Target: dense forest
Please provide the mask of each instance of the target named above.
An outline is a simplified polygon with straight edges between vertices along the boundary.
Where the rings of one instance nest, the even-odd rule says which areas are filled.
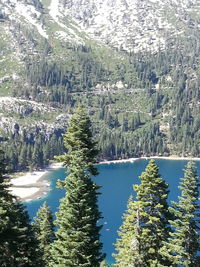
[[[18,171],[39,169],[49,165],[50,160],[53,160],[55,156],[65,151],[63,143],[63,139],[62,136],[56,136],[56,134],[51,135],[49,139],[48,139],[43,135],[39,132],[36,136],[30,135],[25,132],[21,135],[18,133],[11,135],[9,139],[6,143],[7,143],[7,147],[5,148],[7,168],[8,172]]]
[[[0,151],[0,234],[0,263],[2,267],[60,266],[83,267],[102,267],[109,266],[105,260],[105,256],[102,252],[102,244],[100,240],[100,231],[102,226],[98,223],[102,216],[98,208],[98,186],[91,180],[91,176],[99,174],[95,165],[98,150],[93,140],[90,125],[90,120],[80,105],[71,118],[67,132],[63,135],[66,153],[57,157],[67,168],[68,177],[63,181],[58,181],[57,186],[65,190],[65,196],[61,199],[59,209],[56,213],[56,220],[54,221],[52,212],[45,202],[39,210],[32,224],[24,206],[14,197],[10,194],[6,177],[6,168],[3,151]],[[132,266],[138,267],[169,266],[179,267],[183,266],[188,267],[199,266],[200,262],[199,255],[200,248],[199,239],[199,183],[195,165],[192,161],[187,164],[184,175],[180,183],[181,194],[178,201],[169,206],[167,200],[169,191],[168,186],[159,174],[158,168],[154,160],[150,160],[145,170],[140,177],[140,184],[133,187],[137,198],[130,197],[128,201],[128,208],[124,215],[124,220],[119,232],[119,238],[116,243],[115,266],[123,267]]]

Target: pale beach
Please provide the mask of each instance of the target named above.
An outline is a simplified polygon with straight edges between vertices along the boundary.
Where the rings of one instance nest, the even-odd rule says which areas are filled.
[[[178,160],[195,161],[200,161],[200,158],[191,157],[187,157],[171,156],[152,156],[148,157],[142,156],[143,157],[134,158],[124,159],[112,160],[108,161],[106,160],[99,163],[100,164],[112,164],[121,163],[134,162],[140,160],[146,160],[155,159],[172,160]]]
[[[173,160],[178,160],[193,161],[200,161],[200,158],[192,157],[186,157],[172,156],[167,157],[166,155],[166,157],[158,156],[153,156],[149,158],[146,159],[158,159]]]
[[[38,199],[47,194],[47,193],[50,189],[50,181],[49,181],[42,177],[47,173],[55,169],[60,168],[62,167],[62,163],[53,163],[48,167],[42,170],[38,171],[29,172],[21,175],[19,177],[13,178],[10,181],[10,191],[11,191],[13,195],[17,196],[20,200],[25,202],[30,201],[34,199]]]
[[[128,159],[124,159],[110,160],[111,161],[108,160],[102,161],[97,164],[111,164],[122,163],[133,162],[144,158],[130,158]]]

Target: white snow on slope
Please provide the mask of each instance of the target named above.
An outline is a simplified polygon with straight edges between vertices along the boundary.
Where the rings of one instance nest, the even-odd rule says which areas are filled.
[[[164,48],[168,39],[173,35],[184,34],[184,25],[190,11],[198,13],[199,5],[199,0],[108,0],[50,0],[48,8],[41,11],[34,6],[35,4],[33,0],[0,0],[0,9],[6,10],[6,14],[12,19],[17,20],[25,19],[28,25],[33,25],[44,38],[49,38],[43,24],[42,13],[45,12],[46,16],[45,23],[48,23],[49,18],[51,23],[54,22],[60,27],[52,34],[58,39],[70,43],[84,44],[85,38],[92,39],[119,49],[123,49],[136,52],[141,51],[146,48],[152,51]],[[51,24],[47,24],[47,27],[51,28]]]
[[[167,36],[172,32],[179,33],[180,29],[177,27],[176,23],[184,25],[187,12],[191,9],[194,10],[194,6],[198,3],[199,0],[121,0],[72,0],[70,1],[66,1],[62,8],[60,0],[60,9],[64,15],[69,17],[85,32],[92,38],[121,49],[139,51],[147,48],[152,51],[164,48],[166,44]],[[169,16],[171,11],[172,17]]]
[[[67,27],[64,24],[60,23],[58,17],[63,17],[63,14],[60,13],[59,8],[59,0],[52,0],[50,5],[49,8],[49,13],[50,15],[57,24],[64,28]]]
[[[71,17],[82,29],[95,39],[103,41],[104,43],[111,44],[118,48],[121,46],[125,49],[130,49],[135,47],[135,50],[140,50],[148,46],[154,48],[164,45],[164,40],[155,27],[155,21],[159,17],[159,13],[155,11],[155,2],[147,5],[147,1],[133,0],[103,0],[74,0],[74,1],[65,3],[65,7],[63,9],[63,13],[67,16]],[[166,27],[167,22],[163,22],[163,27]],[[152,31],[148,29],[152,27]]]
[[[17,4],[15,8],[19,15],[23,16],[26,20],[36,27],[40,35],[47,39],[48,39],[48,36],[46,32],[43,28],[41,24],[35,19],[34,20],[33,15],[37,17],[36,18],[38,18],[40,14],[38,11],[36,11],[34,7],[30,5],[25,5],[21,3],[17,3]]]
[[[59,20],[59,19],[64,17],[63,13],[60,12],[59,1],[60,0],[52,0],[50,5],[49,8],[49,14],[52,18],[59,26],[67,31],[67,33],[63,31],[58,31],[56,32],[56,36],[60,37],[66,41],[75,41],[78,43],[83,44],[83,40],[79,37],[77,35],[72,29],[68,27]]]
[[[35,27],[40,35],[47,39],[48,39],[48,36],[41,23],[39,22],[40,20],[41,13],[38,11],[36,9],[33,5],[17,1],[18,0],[9,0],[11,1],[5,0],[1,0],[1,1],[3,4],[3,10],[8,14],[11,19],[16,19],[16,16],[19,15],[20,17],[24,17],[27,22]]]

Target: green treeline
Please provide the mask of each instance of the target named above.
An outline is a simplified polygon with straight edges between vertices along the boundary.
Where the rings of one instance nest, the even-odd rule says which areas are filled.
[[[109,266],[104,260],[105,256],[102,252],[102,244],[100,240],[100,231],[102,227],[98,222],[102,217],[97,204],[99,187],[91,181],[91,176],[99,174],[95,165],[98,152],[97,144],[93,141],[89,118],[82,107],[78,106],[70,121],[68,130],[63,136],[66,153],[56,158],[66,166],[68,177],[63,181],[58,181],[57,186],[65,190],[65,196],[61,199],[55,222],[50,208],[44,203],[37,213],[32,225],[24,206],[14,197],[10,193],[8,189],[8,181],[5,175],[5,162],[3,153],[0,154],[0,262],[2,267],[56,266],[81,267]],[[193,162],[188,163],[179,187],[181,192],[178,202],[174,202],[169,206],[167,200],[169,191],[168,186],[160,175],[155,161],[151,160],[140,177],[141,184],[134,186],[134,195],[129,198],[127,210],[124,215],[123,223],[119,231],[119,238],[116,243],[115,266],[124,267],[130,266],[141,267],[171,266],[178,267],[183,266],[188,267],[199,266],[200,262],[199,255],[200,248],[199,237],[199,182],[195,166]]]
[[[14,197],[10,193],[8,189],[8,180],[6,180],[5,171],[4,155],[2,151],[0,151],[0,266],[4,267],[27,266],[40,266],[40,259],[41,255],[38,246],[38,242],[35,236],[34,231],[32,226],[27,212],[24,206]]]
[[[25,130],[21,136],[18,132],[11,134],[7,141],[3,143],[2,147],[3,147],[5,154],[5,158],[7,166],[7,170],[10,172],[16,171],[29,170],[39,169],[49,165],[50,160],[54,160],[54,156],[64,152],[64,147],[61,133],[57,135],[55,134],[50,135],[48,138],[43,134],[39,133],[35,136],[28,133]]]

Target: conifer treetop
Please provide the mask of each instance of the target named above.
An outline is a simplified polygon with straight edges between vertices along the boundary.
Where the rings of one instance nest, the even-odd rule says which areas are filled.
[[[91,180],[91,175],[97,175],[97,170],[94,165],[97,152],[92,136],[90,128],[90,121],[83,108],[78,106],[71,119],[66,134],[64,134],[64,143],[68,152],[59,158],[67,168],[68,175],[65,180],[60,182],[60,184],[66,191],[65,197],[60,202],[59,210],[56,214],[57,218],[55,222],[58,229],[56,233],[57,240],[53,244],[51,251],[52,257],[51,266],[53,267],[57,266],[78,267],[99,267],[101,262],[105,257],[103,253],[101,252],[102,246],[100,239],[100,231],[102,226],[99,225],[98,221],[102,218],[98,208],[98,191],[97,193],[98,186]]]
[[[199,254],[200,250],[199,221],[200,223],[199,204],[199,186],[200,186],[195,164],[189,161],[184,172],[184,177],[180,179],[180,184],[179,189],[181,190],[181,194],[178,198],[178,202],[172,202],[172,206],[170,210],[174,217],[170,222],[174,230],[170,235],[169,239],[164,244],[162,251],[163,256],[169,259],[176,266],[188,266],[186,267],[200,266],[200,259]]]
[[[86,112],[82,105],[78,105],[71,118],[69,124],[67,131],[63,136],[65,146],[68,152],[63,155],[56,158],[65,164],[63,165],[68,168],[70,173],[70,168],[75,168],[73,167],[81,168],[88,172],[92,175],[97,175],[98,173],[97,168],[93,166],[96,162],[96,156],[98,155],[98,151],[96,147],[96,143],[93,140],[91,129],[91,123],[89,117]]]
[[[124,220],[119,232],[120,237],[117,241],[116,248],[118,252],[115,256],[117,262],[115,266],[118,267],[139,267],[160,266],[168,261],[163,260],[162,256],[159,250],[162,247],[163,241],[166,241],[169,235],[169,219],[170,215],[168,209],[167,197],[168,195],[168,186],[159,174],[157,165],[154,160],[150,160],[145,170],[140,176],[141,184],[132,186],[136,193],[136,199],[130,198],[128,204],[128,208],[124,216]]]

